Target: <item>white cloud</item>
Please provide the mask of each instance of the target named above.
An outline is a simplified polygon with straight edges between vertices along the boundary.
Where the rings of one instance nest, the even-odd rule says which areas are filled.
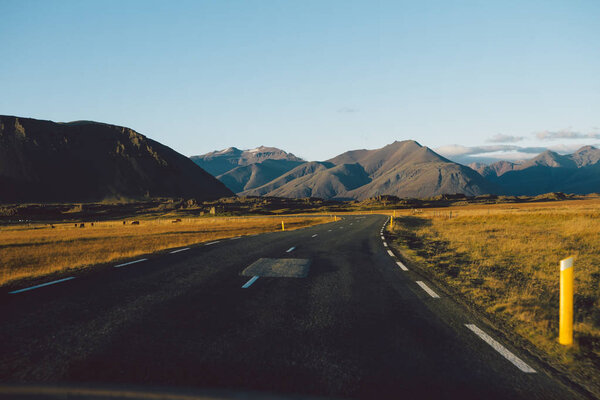
[[[518,142],[523,140],[525,138],[522,136],[517,136],[501,134],[497,134],[487,139],[487,142],[494,143],[513,143]]]
[[[435,151],[442,155],[447,157],[471,155],[487,155],[491,153],[514,152],[518,152],[530,154],[534,154],[541,153],[547,149],[544,147],[524,147],[513,145],[499,145],[477,146],[465,146],[454,144],[436,148]]]
[[[600,133],[584,133],[576,131],[569,129],[564,129],[556,131],[549,131],[547,130],[535,133],[536,138],[540,140],[567,139],[600,139]]]

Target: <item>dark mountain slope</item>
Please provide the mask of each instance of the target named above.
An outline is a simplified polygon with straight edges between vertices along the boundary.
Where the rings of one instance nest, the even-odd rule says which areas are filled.
[[[512,195],[537,195],[550,192],[561,192],[575,194],[584,194],[600,192],[600,150],[590,146],[584,146],[573,154],[563,155],[550,151],[545,151],[532,159],[519,164],[514,164],[502,161],[486,166],[477,168],[478,173],[501,186],[503,192]],[[505,168],[506,164],[510,164],[510,168]]]
[[[87,121],[79,121],[72,123],[61,123],[8,116],[0,116],[0,202],[55,202],[96,201],[118,199],[137,199],[157,197],[191,197],[199,199],[214,199],[232,194],[224,185],[184,156],[163,145],[128,128]]]

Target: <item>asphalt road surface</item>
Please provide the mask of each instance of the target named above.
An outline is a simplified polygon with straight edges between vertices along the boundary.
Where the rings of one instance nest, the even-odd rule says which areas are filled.
[[[545,367],[504,341],[490,328],[413,270],[407,270],[388,250],[380,233],[386,218],[379,215],[349,216],[340,221],[303,229],[224,240],[144,257],[128,264],[99,266],[60,282],[23,291],[16,287],[0,292],[0,398],[163,398],[184,399],[199,398],[300,398],[305,397],[395,399],[572,399],[580,396],[547,372]],[[263,257],[278,261],[277,271],[285,273],[286,259],[309,260],[309,268],[306,277],[243,276],[241,272]],[[257,270],[265,271],[264,261]]]

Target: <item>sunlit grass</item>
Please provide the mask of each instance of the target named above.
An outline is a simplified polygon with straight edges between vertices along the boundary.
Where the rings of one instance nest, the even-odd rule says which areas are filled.
[[[597,386],[600,382],[600,200],[578,202],[559,202],[539,204],[456,207],[445,209],[404,211],[398,219],[394,230],[399,236],[397,243],[425,270],[444,282],[467,301],[493,316],[540,350],[542,355],[560,363]],[[575,255],[575,345],[570,348],[557,344],[559,293],[559,260]]]
[[[331,217],[242,217],[230,218],[218,217],[210,218],[187,218],[175,223],[173,219],[157,219],[139,220],[140,225],[123,224],[122,220],[91,223],[86,223],[84,228],[80,228],[78,224],[71,223],[55,224],[54,228],[47,224],[10,226],[0,228],[0,285],[19,279],[39,276],[69,269],[83,268],[91,265],[110,262],[171,248],[238,236],[281,230],[281,222],[285,220],[285,229],[290,230],[330,221]]]

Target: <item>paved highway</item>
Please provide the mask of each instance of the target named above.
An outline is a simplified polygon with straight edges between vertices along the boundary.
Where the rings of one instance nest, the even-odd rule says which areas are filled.
[[[349,216],[340,221],[308,228],[218,241],[156,254],[117,265],[100,266],[52,284],[29,288],[12,288],[0,293],[1,328],[0,333],[0,398],[60,398],[75,392],[74,398],[103,398],[102,393],[129,393],[136,390],[180,393],[174,399],[205,395],[229,398],[275,396],[299,396],[332,398],[407,399],[572,399],[580,396],[547,373],[544,367],[500,338],[495,331],[445,295],[434,284],[398,261],[382,236],[383,215]],[[296,268],[294,277],[280,277],[289,273],[289,264]]]

